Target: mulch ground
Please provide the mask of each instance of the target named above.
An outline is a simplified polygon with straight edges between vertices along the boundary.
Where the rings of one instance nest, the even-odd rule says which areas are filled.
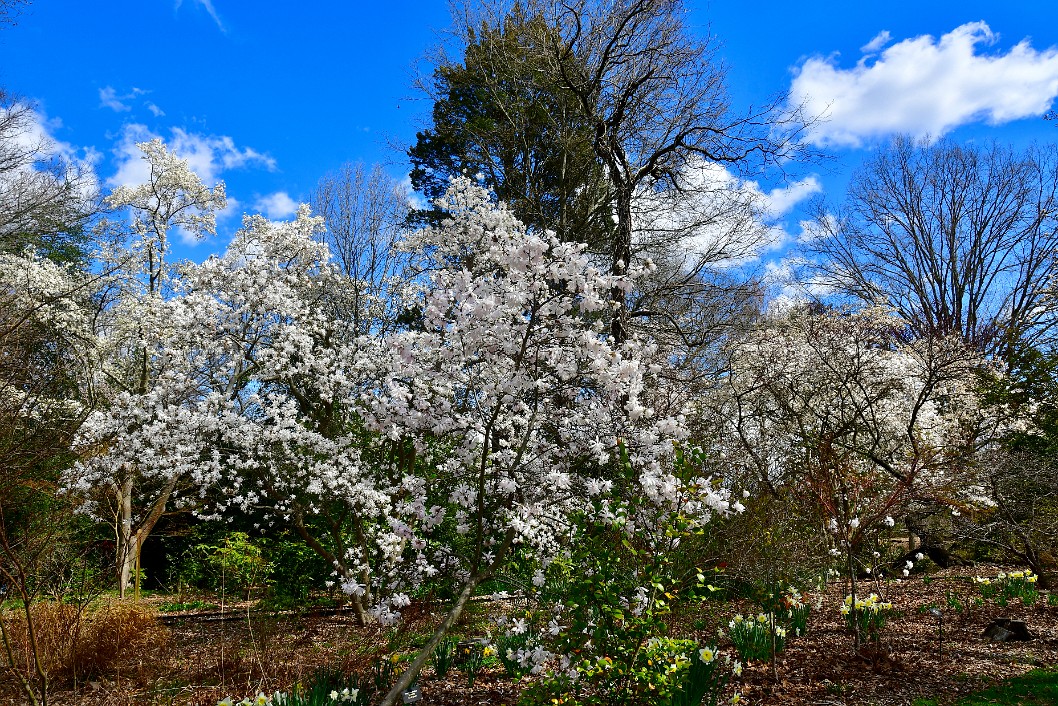
[[[886,628],[879,653],[868,649],[856,655],[836,609],[844,595],[844,586],[830,585],[821,608],[810,616],[808,635],[790,640],[778,658],[774,675],[769,663],[752,663],[729,687],[742,693],[745,703],[763,706],[909,705],[915,697],[933,697],[945,704],[994,682],[1042,666],[1058,667],[1058,606],[1047,606],[1046,596],[1034,606],[975,604],[976,592],[969,580],[972,575],[995,575],[1000,569],[980,566],[973,569],[948,570],[889,584],[884,591],[898,612]],[[168,620],[168,638],[123,660],[114,673],[93,678],[86,683],[58,685],[51,702],[57,706],[176,704],[214,706],[224,696],[242,697],[306,682],[316,668],[326,665],[368,676],[373,660],[426,633],[435,616],[423,608],[398,631],[357,627],[348,614],[268,616],[241,614],[241,619],[205,620],[191,615],[181,620]],[[420,681],[424,706],[515,704],[521,689],[498,669],[485,670],[470,690],[462,673],[454,670],[441,681],[427,667]],[[753,613],[752,605],[708,604],[696,622],[701,632],[695,636],[704,644],[717,642],[716,633],[736,612]],[[994,642],[981,636],[985,627],[998,616],[1025,621],[1036,637],[1030,642]],[[9,677],[0,677],[6,703],[19,704]],[[928,612],[932,606],[943,610],[943,643],[938,638],[937,619]],[[722,652],[734,657],[733,648],[720,639]],[[961,603],[961,611],[949,604],[949,598]]]

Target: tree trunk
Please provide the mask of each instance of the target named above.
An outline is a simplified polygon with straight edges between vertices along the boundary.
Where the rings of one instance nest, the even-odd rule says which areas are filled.
[[[133,569],[134,554],[136,550],[132,522],[132,497],[133,485],[131,476],[116,488],[117,503],[118,509],[116,521],[116,567],[118,583],[119,597],[124,599]]]
[[[140,555],[142,547],[156,523],[163,515],[169,499],[176,488],[177,479],[173,478],[167,481],[142,522],[137,526],[133,525],[132,507],[133,481],[130,476],[122,485],[118,493],[119,513],[117,535],[117,568],[119,595],[123,599],[131,582],[135,580],[137,589],[136,594],[138,599]]]
[[[418,674],[434,650],[451,628],[458,620],[478,584],[486,577],[483,573],[469,579],[449,613],[435,632],[431,639],[419,652],[417,656],[383,699],[380,706],[395,706],[405,690],[413,684]]]
[[[627,274],[631,265],[632,224],[631,203],[631,195],[618,187],[615,199],[617,214],[617,232],[613,246],[611,272],[612,276],[623,276]],[[621,287],[613,286],[610,293],[614,308],[612,312],[611,332],[617,345],[628,339],[628,304],[626,292]]]
[[[493,561],[481,571],[471,576],[463,588],[457,600],[430,640],[419,652],[413,661],[383,699],[380,706],[395,706],[405,690],[414,682],[422,668],[433,651],[459,618],[477,586],[494,572],[504,559],[514,540],[515,534],[514,529],[507,529],[503,541],[497,549]]]

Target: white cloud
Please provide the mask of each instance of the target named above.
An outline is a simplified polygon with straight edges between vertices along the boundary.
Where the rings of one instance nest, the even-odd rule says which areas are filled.
[[[220,18],[213,5],[212,0],[193,0],[193,3],[203,8],[222,32],[226,32],[226,28]],[[175,0],[174,11],[178,11],[182,4],[182,0]]]
[[[418,210],[425,210],[429,206],[428,202],[413,190],[410,177],[406,175],[399,181],[399,187],[405,194],[410,204],[411,208]]]
[[[635,196],[634,215],[637,245],[646,256],[671,249],[675,239],[684,253],[685,266],[693,266],[696,259],[703,259],[721,267],[734,266],[758,259],[766,252],[781,249],[797,236],[787,232],[778,221],[811,195],[823,191],[819,179],[813,175],[781,187],[765,192],[757,181],[741,179],[721,164],[702,161],[689,170],[683,178],[683,191],[645,189]]]
[[[254,209],[262,213],[268,218],[272,220],[279,220],[291,217],[296,213],[300,203],[295,201],[284,191],[280,191],[260,198],[254,203]]]
[[[816,175],[811,175],[784,187],[778,187],[768,192],[764,196],[767,209],[772,216],[779,217],[786,215],[797,205],[812,195],[823,192],[822,185]]]
[[[891,33],[887,30],[883,30],[868,42],[868,43],[861,47],[861,52],[865,54],[872,54],[877,52],[883,47],[891,42],[892,38]]]
[[[87,197],[96,189],[97,181],[94,169],[102,155],[92,147],[79,147],[56,138],[55,133],[62,128],[62,120],[47,116],[40,108],[22,103],[0,103],[0,123],[13,114],[21,114],[21,118],[14,120],[11,125],[12,129],[4,134],[3,138],[10,141],[18,151],[34,156],[33,160],[24,162],[7,174],[7,178],[16,179],[25,174],[41,168],[43,164],[58,160],[65,170],[67,177],[76,183],[81,193]]]
[[[771,292],[767,306],[769,312],[778,314],[810,301],[823,299],[833,294],[833,289],[808,269],[809,262],[797,256],[788,256],[779,260],[764,263],[763,282]]]
[[[989,54],[978,51],[999,39],[983,21],[963,25],[937,39],[927,34],[890,45],[873,62],[865,55],[854,67],[842,69],[834,56],[809,58],[799,67],[791,87],[791,101],[804,101],[808,114],[826,117],[808,137],[814,144],[857,147],[868,139],[901,132],[937,138],[961,125],[983,120],[995,125],[1045,113],[1058,93],[1058,47],[1037,51],[1025,39],[1005,53]],[[884,31],[862,49],[881,48]]]
[[[133,110],[134,103],[138,102],[139,97],[151,92],[134,86],[128,93],[121,94],[113,87],[109,85],[99,90],[100,106],[108,108],[117,112],[129,112]],[[144,101],[142,105],[156,117],[160,117],[165,115],[164,111],[154,103],[150,101]]]
[[[127,112],[131,110],[131,106],[128,102],[147,92],[135,87],[128,94],[118,94],[115,88],[109,86],[99,89],[100,106],[112,109],[116,112]]]
[[[219,180],[222,172],[233,169],[256,166],[271,170],[275,170],[275,159],[250,148],[239,148],[229,136],[202,135],[188,132],[180,128],[174,128],[170,139],[166,141],[168,148],[187,161],[192,169],[206,185],[212,186]],[[159,136],[141,124],[127,124],[120,140],[114,151],[119,170],[107,181],[110,186],[142,184],[149,178],[148,166],[136,144]]]

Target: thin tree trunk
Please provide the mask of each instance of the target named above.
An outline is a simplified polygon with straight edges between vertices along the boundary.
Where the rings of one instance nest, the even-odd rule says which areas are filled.
[[[470,577],[464,586],[457,600],[430,640],[419,652],[416,657],[381,702],[380,706],[395,706],[405,690],[413,683],[433,651],[460,617],[478,585],[490,576],[501,563],[514,540],[514,530],[508,529],[493,561],[482,571]]]

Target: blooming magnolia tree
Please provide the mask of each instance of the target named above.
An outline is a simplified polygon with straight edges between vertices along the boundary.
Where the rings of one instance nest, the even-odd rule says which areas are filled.
[[[607,497],[615,490],[608,466],[621,438],[627,447],[635,492],[658,504],[676,501],[677,481],[661,462],[687,434],[681,418],[655,418],[643,395],[651,374],[642,359],[651,349],[630,340],[618,346],[605,334],[612,287],[630,287],[631,277],[606,277],[592,266],[583,245],[560,242],[549,234],[528,233],[504,206],[492,204],[487,191],[459,178],[439,205],[451,216],[439,227],[427,228],[408,238],[403,247],[418,255],[419,272],[408,281],[402,298],[423,313],[417,325],[384,341],[388,354],[381,385],[366,397],[371,424],[380,433],[411,437],[419,453],[436,453],[432,463],[449,493],[444,506],[417,508],[423,522],[441,511],[449,513],[460,542],[438,547],[430,558],[455,569],[462,588],[449,614],[383,703],[393,703],[458,616],[477,586],[509,561],[513,547],[544,559],[557,553],[572,533],[571,516],[596,506],[603,516],[611,511]],[[695,496],[695,509],[704,510],[705,499]]]
[[[979,406],[975,392],[977,374],[987,362],[953,340],[917,340],[907,343],[898,334],[902,323],[885,312],[872,309],[854,313],[795,311],[768,319],[729,345],[730,371],[713,416],[725,425],[717,434],[728,442],[725,459],[740,466],[765,491],[796,481],[820,467],[842,467],[880,479],[872,484],[877,490],[899,483],[921,495],[946,493],[974,447],[991,436],[995,421]],[[891,510],[883,502],[881,517]]]
[[[265,513],[264,521],[290,523],[309,545],[328,559],[362,615],[392,622],[420,580],[441,572],[457,581],[458,598],[434,635],[387,698],[392,703],[458,617],[477,586],[511,561],[514,552],[546,561],[563,550],[575,530],[573,517],[590,511],[597,521],[617,521],[622,495],[632,494],[651,506],[701,517],[727,507],[724,492],[706,479],[676,478],[665,460],[687,435],[682,417],[657,418],[644,393],[658,369],[643,362],[654,350],[631,339],[618,346],[605,334],[613,287],[630,287],[633,276],[605,277],[592,266],[581,245],[561,242],[548,234],[531,234],[484,190],[464,179],[454,181],[442,205],[451,218],[406,238],[400,246],[415,265],[389,294],[411,323],[403,330],[384,334],[354,330],[348,310],[353,284],[330,263],[326,248],[315,239],[321,224],[304,210],[289,224],[248,217],[225,256],[183,268],[169,299],[156,303],[149,360],[158,362],[147,390],[119,394],[111,406],[88,420],[81,443],[98,445],[102,452],[79,465],[75,479],[82,487],[97,486],[131,471],[171,493],[180,481],[221,492],[217,509]],[[619,442],[627,471],[614,475]],[[621,515],[623,531],[636,532],[636,519]]]
[[[93,496],[95,509],[111,518],[115,527],[118,586],[123,596],[135,571],[142,544],[160,518],[183,475],[178,473],[156,474],[147,447],[138,447],[135,442],[169,429],[165,421],[156,417],[152,411],[164,407],[173,391],[168,379],[176,374],[174,357],[167,353],[163,341],[174,333],[174,322],[169,316],[165,299],[173,284],[168,262],[170,230],[179,228],[199,239],[215,231],[215,211],[225,206],[224,185],[207,188],[186,164],[156,139],[138,145],[149,168],[149,180],[138,186],[121,186],[104,200],[109,207],[129,212],[129,240],[100,254],[106,274],[99,296],[101,310],[95,319],[96,371],[94,378],[102,408],[87,419],[78,444],[89,458],[69,472],[67,485]],[[161,454],[179,465],[186,449],[175,443]],[[101,233],[114,224],[103,223]],[[130,428],[138,433],[129,437]]]
[[[257,515],[263,524],[285,523],[333,565],[361,620],[366,622],[372,584],[370,567],[399,560],[403,544],[389,523],[400,514],[392,505],[402,496],[399,464],[383,460],[386,450],[357,417],[357,402],[377,365],[368,365],[379,342],[353,334],[348,308],[352,283],[330,264],[327,248],[316,239],[323,224],[303,207],[291,223],[272,223],[258,216],[247,217],[224,256],[184,267],[171,283],[175,295],[158,305],[158,316],[168,324],[156,337],[157,355],[167,363],[147,394],[122,394],[109,409],[94,416],[81,439],[107,439],[106,451],[80,465],[79,483],[97,485],[120,468],[135,467],[142,478],[171,491],[180,483],[211,492],[208,515],[236,509]]]
[[[732,345],[731,368],[721,400],[731,428],[720,434],[730,443],[725,457],[755,477],[761,488],[775,493],[780,485],[799,483],[810,492],[833,542],[832,555],[845,558],[845,569],[852,584],[852,610],[856,610],[855,576],[874,567],[864,551],[914,499],[953,504],[983,492],[971,482],[969,458],[978,445],[989,438],[992,422],[976,403],[976,374],[986,363],[957,342],[946,340],[917,340],[906,344],[898,334],[902,322],[880,310],[816,313],[799,310],[769,320]]]

